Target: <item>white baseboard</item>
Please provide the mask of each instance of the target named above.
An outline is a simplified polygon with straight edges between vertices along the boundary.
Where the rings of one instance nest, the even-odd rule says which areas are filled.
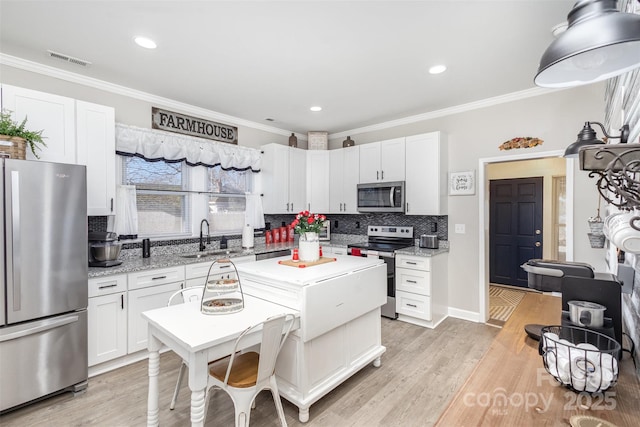
[[[484,323],[484,321],[480,319],[480,315],[478,312],[474,312],[466,310],[459,309],[452,307],[448,307],[448,316],[477,323]]]

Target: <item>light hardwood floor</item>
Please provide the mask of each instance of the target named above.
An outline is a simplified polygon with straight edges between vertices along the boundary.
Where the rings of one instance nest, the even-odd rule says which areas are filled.
[[[387,348],[380,369],[369,365],[310,407],[310,421],[304,424],[299,422],[297,407],[282,399],[288,426],[328,427],[349,426],[421,427],[433,425],[489,346],[499,330],[490,326],[449,318],[434,330],[382,318],[382,342]],[[147,381],[147,364],[146,360],[90,379],[87,391],[74,397],[71,393],[65,393],[0,416],[1,427],[26,426],[38,427],[79,426],[141,426],[146,424]],[[175,410],[168,409],[181,360],[170,351],[161,355],[160,390],[160,425],[165,426],[188,426],[190,394],[185,379]],[[206,426],[233,426],[233,403],[226,393],[217,390],[210,398]],[[270,393],[264,390],[256,399],[256,407],[251,414],[251,426],[278,426],[279,422]]]

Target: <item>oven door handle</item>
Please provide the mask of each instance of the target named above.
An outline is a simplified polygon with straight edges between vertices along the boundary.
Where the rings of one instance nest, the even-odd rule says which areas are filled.
[[[390,207],[395,207],[395,188],[396,187],[392,186],[390,188]]]

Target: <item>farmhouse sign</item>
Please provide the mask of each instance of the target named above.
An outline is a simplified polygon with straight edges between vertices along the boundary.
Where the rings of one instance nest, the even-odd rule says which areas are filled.
[[[152,128],[209,139],[233,144],[237,144],[237,127],[227,125],[185,115],[160,109],[156,107],[152,107]]]

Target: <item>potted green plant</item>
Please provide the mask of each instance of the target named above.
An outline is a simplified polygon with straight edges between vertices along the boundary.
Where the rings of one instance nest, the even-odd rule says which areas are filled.
[[[0,112],[0,152],[7,154],[12,158],[16,158],[25,159],[25,145],[28,145],[36,158],[39,158],[36,149],[40,150],[42,146],[46,146],[42,136],[43,130],[33,131],[25,129],[27,119],[26,115],[20,124],[12,119],[11,111],[5,109]]]

